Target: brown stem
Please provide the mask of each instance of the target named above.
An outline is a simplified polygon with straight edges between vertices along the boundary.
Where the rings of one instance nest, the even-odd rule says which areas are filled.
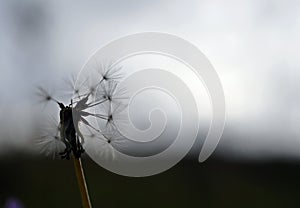
[[[81,160],[81,158],[79,158],[73,157],[74,165],[76,174],[79,187],[80,192],[82,199],[83,208],[92,208],[89,196],[86,182],[82,165]]]

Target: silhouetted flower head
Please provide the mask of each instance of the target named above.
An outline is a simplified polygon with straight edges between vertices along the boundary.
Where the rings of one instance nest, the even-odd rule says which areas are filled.
[[[88,74],[82,78],[77,80],[74,75],[67,81],[68,91],[72,93],[71,101],[69,105],[65,105],[57,100],[53,98],[52,94],[43,88],[42,87],[38,88],[38,95],[45,101],[54,101],[59,105],[60,111],[60,121],[51,120],[50,124],[39,137],[37,141],[41,151],[50,156],[54,157],[65,148],[64,155],[69,153],[70,149],[74,148],[75,143],[71,140],[75,139],[82,145],[86,139],[96,139],[95,141],[99,143],[95,146],[100,147],[99,151],[109,152],[113,151],[112,145],[114,145],[118,143],[122,137],[116,125],[116,121],[121,122],[124,116],[122,115],[127,105],[127,101],[126,90],[119,87],[119,80],[122,76],[121,67],[116,67],[111,64],[101,64],[97,63],[95,66],[97,71],[96,76],[94,73],[92,76]],[[76,129],[76,136],[72,136],[72,128]],[[105,151],[102,147],[108,148]],[[68,123],[68,119],[73,121]],[[101,67],[96,68],[97,65]],[[67,112],[70,110],[71,114]]]

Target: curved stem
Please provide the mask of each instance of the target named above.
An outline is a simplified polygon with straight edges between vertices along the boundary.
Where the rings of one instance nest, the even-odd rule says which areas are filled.
[[[78,183],[81,196],[82,200],[83,208],[92,208],[89,196],[86,182],[82,165],[81,158],[79,158],[73,157],[74,166],[77,178]]]

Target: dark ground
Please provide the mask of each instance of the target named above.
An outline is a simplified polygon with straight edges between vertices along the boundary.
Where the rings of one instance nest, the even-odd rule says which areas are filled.
[[[245,208],[262,207],[300,207],[300,178],[300,161],[278,162],[258,162],[226,161],[210,157],[205,163],[200,164],[195,160],[184,160],[168,171],[158,175],[146,178],[130,178],[116,175],[105,170],[86,157],[83,161],[92,202],[94,208],[109,207],[173,207],[241,207]],[[72,161],[44,159],[35,159],[21,155],[15,155],[14,157],[0,158],[0,207],[4,207],[8,198],[14,197],[21,201],[26,208],[48,208],[81,207],[81,203],[74,172]]]

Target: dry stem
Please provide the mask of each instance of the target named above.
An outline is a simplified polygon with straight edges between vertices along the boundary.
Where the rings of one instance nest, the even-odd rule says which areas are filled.
[[[79,187],[80,192],[82,199],[83,208],[92,208],[89,196],[86,182],[82,165],[81,160],[81,158],[79,158],[73,157],[74,165],[76,174]]]

